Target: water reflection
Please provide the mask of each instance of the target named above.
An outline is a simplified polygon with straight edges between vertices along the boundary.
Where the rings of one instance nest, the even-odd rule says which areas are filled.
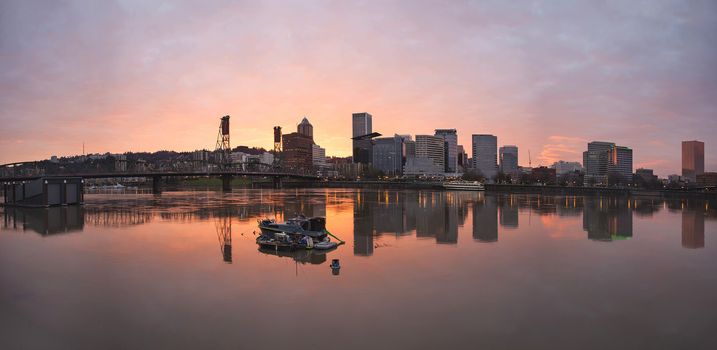
[[[491,196],[485,196],[482,201],[476,202],[473,207],[473,238],[478,241],[483,242],[494,242],[498,241],[498,226],[497,217],[498,213],[497,206],[495,202],[495,197]]]
[[[628,200],[621,198],[589,197],[584,199],[583,228],[587,233],[588,239],[599,241],[608,241],[631,238],[633,234],[632,221],[632,210]]]
[[[689,248],[693,249],[698,248],[704,248],[705,244],[704,229],[705,221],[705,217],[703,213],[693,210],[682,210],[682,246],[685,248]]]
[[[85,214],[83,206],[69,206],[67,207],[35,208],[17,208],[9,207],[4,209],[4,216],[3,227],[24,231],[28,230],[33,231],[42,235],[51,235],[82,231],[84,227],[85,219]]]
[[[87,226],[122,228],[147,224],[157,220],[181,223],[199,221],[213,222],[222,260],[231,264],[234,259],[232,248],[232,221],[251,226],[257,218],[271,217],[280,221],[298,214],[325,216],[329,206],[333,215],[352,214],[353,254],[357,256],[371,256],[378,247],[381,235],[392,235],[396,237],[413,236],[420,239],[432,239],[438,244],[458,245],[460,228],[470,219],[473,240],[479,242],[498,242],[501,229],[519,229],[522,217],[529,225],[532,214],[541,217],[582,217],[582,228],[589,240],[608,242],[633,238],[633,218],[651,218],[661,210],[682,214],[681,243],[684,248],[701,248],[705,246],[704,220],[717,218],[715,202],[697,199],[672,199],[593,196],[552,196],[493,194],[474,192],[400,191],[309,191],[295,190],[291,191],[249,191],[229,194],[203,193],[181,193],[158,196],[112,197],[88,197],[88,204],[83,207],[28,208],[3,208],[3,228],[17,230],[29,230],[45,235],[82,231]],[[316,264],[326,262],[325,254],[292,255],[297,262]],[[283,257],[283,253],[261,251]],[[350,242],[350,231],[343,233]],[[333,218],[328,218],[330,229]]]

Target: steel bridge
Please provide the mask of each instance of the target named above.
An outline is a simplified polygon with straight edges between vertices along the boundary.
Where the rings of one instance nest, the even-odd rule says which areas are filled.
[[[285,172],[255,171],[239,171],[220,170],[203,172],[189,171],[165,172],[122,172],[100,173],[75,173],[44,175],[20,176],[0,177],[0,183],[4,183],[33,180],[41,178],[64,177],[78,177],[84,179],[97,179],[120,178],[141,177],[152,179],[152,185],[153,193],[161,193],[161,184],[162,178],[173,177],[218,177],[222,179],[222,189],[226,191],[231,191],[231,181],[233,177],[268,177],[273,179],[274,188],[282,188],[282,179],[294,179],[312,181],[320,179],[315,175]]]

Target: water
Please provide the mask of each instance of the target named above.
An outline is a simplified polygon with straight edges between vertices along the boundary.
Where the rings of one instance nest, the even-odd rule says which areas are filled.
[[[551,197],[531,195],[498,195],[470,192],[329,190],[238,190],[230,194],[211,192],[180,192],[151,195],[87,195],[85,207],[41,209],[4,209],[0,236],[0,348],[107,349],[150,348],[234,349],[255,348],[343,349],[606,348],[717,348],[717,307],[717,207],[713,201],[611,197]],[[297,213],[328,216],[328,229],[348,243],[331,252],[260,252],[255,243],[256,219],[266,217],[287,218]],[[340,275],[331,274],[331,259],[341,259]]]

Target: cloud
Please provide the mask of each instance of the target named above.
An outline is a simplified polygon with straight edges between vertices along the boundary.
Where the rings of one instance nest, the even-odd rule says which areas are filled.
[[[559,135],[552,135],[548,137],[548,143],[544,144],[538,158],[538,165],[550,165],[558,160],[573,161],[577,161],[582,163],[582,153],[586,147],[588,140],[578,137]]]
[[[363,2],[285,1],[249,2],[217,1],[183,2],[9,1],[0,2],[0,123],[4,139],[42,140],[31,147],[0,143],[0,163],[77,153],[83,140],[95,151],[178,149],[187,150],[213,147],[219,116],[232,114],[232,143],[271,148],[274,124],[290,129],[306,114],[314,125],[317,141],[331,154],[350,154],[350,114],[359,110],[373,113],[375,129],[382,133],[431,133],[437,127],[457,127],[460,142],[470,150],[470,134],[487,133],[497,134],[499,143],[520,146],[520,164],[527,164],[527,150],[538,151],[537,161],[579,160],[586,143],[575,139],[611,141],[634,148],[635,164],[654,162],[660,175],[679,171],[679,143],[684,139],[706,140],[707,169],[717,169],[717,143],[708,142],[717,132],[717,49],[711,36],[717,31],[717,3],[713,1],[494,1],[445,3],[428,1]]]

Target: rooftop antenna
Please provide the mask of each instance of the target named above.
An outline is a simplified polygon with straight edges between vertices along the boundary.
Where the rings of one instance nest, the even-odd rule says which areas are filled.
[[[531,158],[530,149],[529,151],[529,168],[532,168],[532,162]]]

